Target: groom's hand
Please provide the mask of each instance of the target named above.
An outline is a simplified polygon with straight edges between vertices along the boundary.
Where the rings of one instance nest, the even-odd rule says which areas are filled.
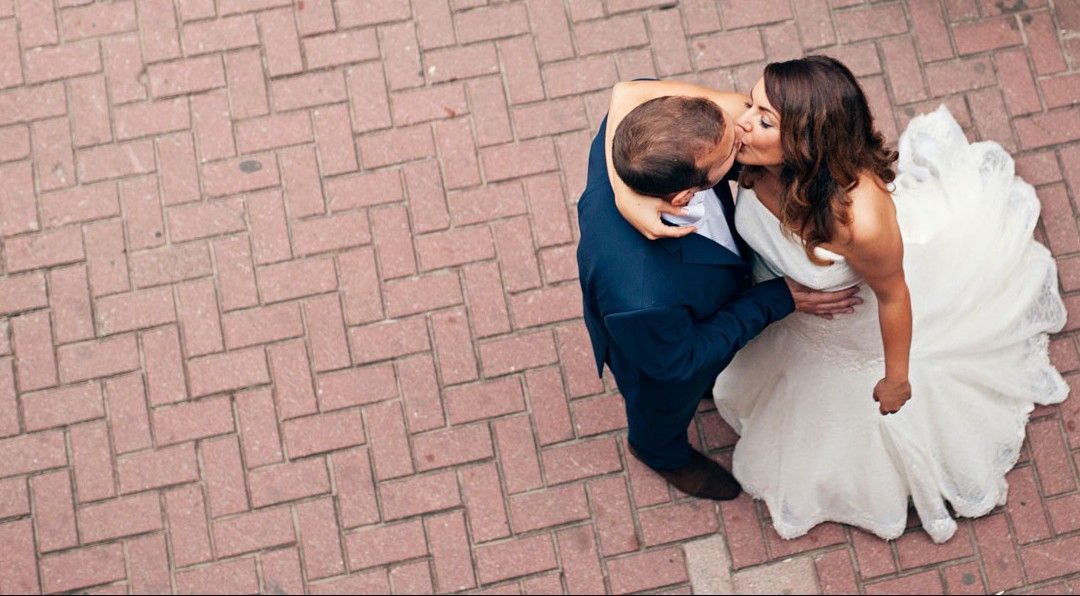
[[[812,314],[827,319],[832,319],[834,314],[852,313],[856,305],[862,304],[863,300],[856,294],[860,291],[858,286],[832,292],[826,292],[813,290],[785,276],[785,279],[794,300],[796,311]]]

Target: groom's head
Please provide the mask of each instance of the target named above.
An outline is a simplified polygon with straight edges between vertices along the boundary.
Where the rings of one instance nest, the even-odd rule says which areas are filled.
[[[716,185],[731,167],[736,142],[734,129],[719,106],[707,99],[676,96],[665,96],[648,101],[635,108],[620,122],[613,139],[612,158],[617,174],[633,190],[641,194],[662,198],[679,206],[688,202],[695,192]]]

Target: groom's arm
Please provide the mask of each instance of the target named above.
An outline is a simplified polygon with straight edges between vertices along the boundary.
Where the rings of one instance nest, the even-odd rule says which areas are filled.
[[[769,325],[794,311],[795,305],[788,287],[782,278],[759,284],[740,294],[707,319],[694,321],[684,307],[657,307],[605,316],[604,322],[616,346],[648,376],[660,381],[673,382],[685,381],[708,369],[718,371],[729,362],[736,352]]]

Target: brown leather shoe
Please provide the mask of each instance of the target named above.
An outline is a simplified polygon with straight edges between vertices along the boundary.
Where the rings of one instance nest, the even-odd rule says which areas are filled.
[[[732,500],[738,497],[742,490],[741,485],[731,474],[717,463],[696,450],[692,450],[691,461],[682,467],[672,470],[653,470],[674,486],[683,492],[696,497],[720,501]],[[645,463],[633,448],[629,447],[630,453],[641,462]]]

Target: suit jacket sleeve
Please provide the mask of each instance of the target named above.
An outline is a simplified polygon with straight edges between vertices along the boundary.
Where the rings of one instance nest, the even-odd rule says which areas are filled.
[[[794,310],[794,304],[784,279],[776,279],[753,286],[724,305],[718,312],[706,319],[694,321],[685,307],[656,307],[608,315],[603,319],[615,345],[648,376],[660,381],[683,382],[710,368],[718,371],[727,364],[737,351],[762,331],[767,325],[788,315]]]

